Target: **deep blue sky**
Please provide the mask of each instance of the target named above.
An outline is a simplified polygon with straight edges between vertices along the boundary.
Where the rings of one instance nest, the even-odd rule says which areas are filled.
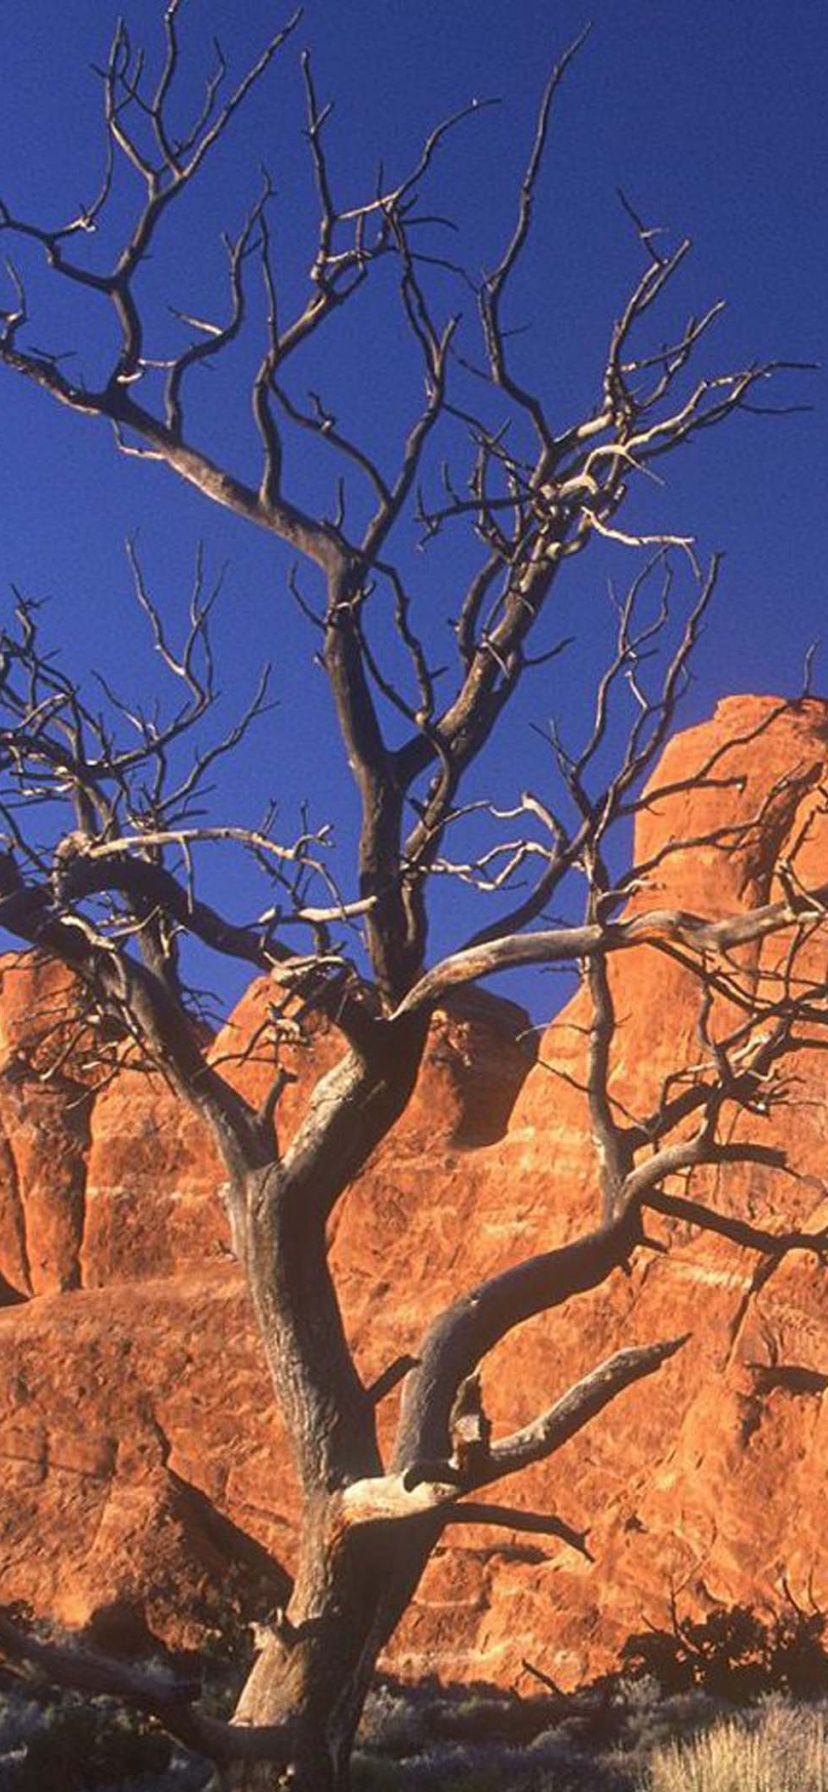
[[[523,364],[563,423],[594,397],[608,328],[637,266],[635,246],[615,195],[620,185],[648,220],[694,238],[694,257],[664,321],[665,336],[686,311],[722,295],[729,305],[709,354],[722,367],[777,356],[819,361],[825,357],[828,250],[828,16],[819,0],[596,1],[593,34],[560,94],[531,251],[512,300],[511,319],[534,327],[521,342]],[[462,220],[462,235],[451,247],[476,268],[495,260],[508,227],[545,71],[589,15],[564,0],[310,0],[300,29],[258,90],[182,213],[159,239],[148,288],[195,312],[216,301],[217,233],[236,226],[263,160],[275,177],[274,238],[288,296],[313,239],[300,134],[299,48],[311,46],[320,96],[337,101],[328,144],[337,195],[345,202],[364,199],[380,157],[391,174],[410,163],[429,124],[472,97],[498,96],[503,104],[473,120],[442,151],[429,192],[436,207]],[[249,687],[262,657],[277,662],[281,703],[259,735],[253,764],[228,795],[253,821],[265,791],[281,796],[286,817],[311,793],[317,820],[333,812],[347,838],[349,795],[335,760],[322,683],[284,589],[285,562],[270,542],[213,509],[163,471],[119,458],[105,429],[61,412],[43,396],[0,369],[0,413],[5,447],[0,542],[0,584],[52,597],[49,627],[78,667],[101,660],[123,685],[139,681],[139,631],[129,606],[123,538],[137,531],[151,585],[170,616],[185,602],[196,545],[203,538],[211,565],[229,564],[219,629],[228,695]],[[825,632],[824,524],[828,422],[824,373],[780,384],[778,401],[809,400],[814,410],[774,422],[738,418],[662,466],[668,489],[645,488],[635,514],[642,524],[696,534],[702,547],[728,550],[719,601],[703,642],[685,716],[703,715],[726,690],[796,691],[806,645]],[[54,223],[93,194],[101,149],[98,90],[89,65],[104,58],[117,8],[107,0],[33,0],[5,33],[0,86],[0,193],[15,212]],[[331,333],[331,351],[307,375],[374,444],[394,444],[419,397],[412,369],[382,313],[369,308]],[[204,30],[215,30],[239,68],[287,12],[262,1],[191,0],[180,15],[184,56]],[[218,378],[202,380],[192,433],[251,477],[256,463],[246,395]],[[510,750],[494,750],[492,776],[502,799],[529,780],[517,760],[533,750],[527,719],[557,713],[575,738],[578,682],[568,670],[555,687],[539,675]],[[79,348],[79,364],[93,377],[96,307],[38,311],[38,256],[22,251],[34,320],[30,341]],[[162,8],[147,0],[126,10],[135,35],[151,43]],[[288,489],[311,492],[317,475],[301,453],[288,470]],[[573,573],[569,604],[581,611],[593,592],[585,560]],[[246,894],[231,875],[226,886],[238,910]],[[825,657],[816,663],[816,688],[828,686]]]

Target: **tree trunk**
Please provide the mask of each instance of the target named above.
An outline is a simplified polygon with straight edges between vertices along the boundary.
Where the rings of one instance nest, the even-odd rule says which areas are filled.
[[[252,1668],[232,1720],[239,1725],[291,1724],[288,1761],[234,1764],[224,1780],[231,1792],[272,1792],[288,1784],[293,1792],[350,1792],[350,1765],[354,1739],[379,1653],[407,1607],[433,1547],[436,1533],[433,1519],[344,1527],[340,1499],[324,1497],[305,1516],[302,1556],[287,1619],[272,1632]]]
[[[409,1602],[437,1535],[433,1519],[355,1521],[342,1490],[384,1472],[376,1434],[376,1404],[364,1387],[352,1357],[327,1256],[328,1219],[338,1199],[404,1109],[415,1080],[427,1034],[428,1019],[418,1015],[399,1026],[377,1022],[371,1053],[352,1050],[318,1082],[304,1119],[281,1160],[251,1168],[233,1189],[234,1241],[246,1269],[255,1314],[305,1496],[296,1579],[286,1620],[275,1627],[251,1672],[233,1720],[237,1725],[284,1726],[290,1731],[288,1760],[235,1765],[227,1782],[234,1792],[270,1792],[287,1783],[293,1792],[348,1792],[353,1741],[378,1655]]]

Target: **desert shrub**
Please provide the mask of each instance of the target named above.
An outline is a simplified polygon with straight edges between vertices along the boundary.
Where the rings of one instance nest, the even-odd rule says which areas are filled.
[[[640,1792],[747,1792],[828,1792],[828,1727],[823,1711],[772,1702],[751,1718],[727,1718],[687,1742],[677,1741],[656,1750],[640,1783]]]
[[[354,1760],[353,1773],[354,1792],[398,1792],[401,1784],[399,1768],[392,1762],[385,1760],[370,1759],[357,1755]]]
[[[172,1744],[161,1732],[148,1730],[137,1716],[102,1701],[87,1703],[68,1700],[39,1712],[37,1726],[26,1723],[21,1741],[0,1761],[0,1792],[61,1792],[93,1792],[93,1788],[118,1786],[134,1779],[158,1785],[171,1760]]]
[[[431,1737],[431,1702],[414,1686],[401,1687],[389,1682],[381,1682],[369,1691],[360,1725],[360,1740],[371,1752],[398,1757],[414,1754],[427,1747]]]
[[[634,1678],[642,1676],[655,1679],[664,1695],[698,1688],[741,1705],[778,1691],[796,1699],[816,1698],[828,1683],[828,1654],[825,1647],[826,1615],[818,1611],[808,1613],[795,1606],[766,1621],[752,1607],[736,1606],[715,1611],[702,1620],[679,1619],[674,1613],[672,1630],[651,1630],[629,1638],[622,1651],[623,1671]]]
[[[598,1759],[592,1751],[578,1749],[551,1732],[520,1748],[490,1740],[478,1744],[439,1742],[402,1759],[358,1757],[354,1770],[354,1792],[631,1792],[632,1780],[607,1759]]]
[[[623,1700],[623,1721],[608,1751],[609,1759],[615,1767],[626,1792],[639,1785],[655,1753],[681,1738],[685,1743],[732,1715],[732,1704],[695,1688],[663,1697],[651,1679],[638,1682],[623,1682],[619,1689],[619,1700]],[[639,1699],[636,1695],[642,1688],[645,1696]]]
[[[489,1686],[447,1687],[427,1682],[417,1686],[386,1683],[374,1689],[366,1706],[354,1776],[355,1792],[631,1792],[638,1770],[649,1758],[649,1748],[638,1739],[643,1717],[662,1706],[657,1683],[638,1680],[628,1683],[598,1682],[570,1700],[560,1694],[525,1699]],[[689,1704],[703,1708],[709,1722],[719,1709],[696,1692],[678,1701],[682,1714]],[[653,1732],[655,1741],[666,1741],[673,1732],[668,1721]]]

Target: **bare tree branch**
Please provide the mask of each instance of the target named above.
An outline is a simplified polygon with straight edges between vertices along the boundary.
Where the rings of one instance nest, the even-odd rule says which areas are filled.
[[[27,1632],[0,1611],[0,1648],[9,1659],[28,1663],[47,1683],[96,1696],[111,1696],[155,1718],[163,1729],[194,1751],[216,1761],[253,1760],[288,1761],[290,1752],[290,1724],[244,1728],[216,1719],[193,1704],[200,1691],[198,1682],[176,1680],[155,1670],[146,1670],[90,1650],[44,1642]]]
[[[490,1525],[522,1533],[558,1537],[590,1561],[594,1560],[587,1546],[586,1540],[588,1532],[575,1528],[557,1516],[527,1511],[521,1508],[503,1506],[468,1500],[463,1500],[453,1507],[449,1506],[442,1509],[441,1516],[444,1524],[456,1523]]]
[[[235,80],[219,45],[185,126],[178,123],[181,0],[168,0],[154,75],[122,20],[101,73],[108,156],[93,200],[56,229],[21,217],[0,200],[0,233],[24,242],[27,274],[8,264],[10,303],[0,314],[0,361],[71,412],[107,423],[122,454],[157,463],[306,562],[317,588],[306,598],[293,570],[285,583],[313,628],[359,810],[359,842],[352,871],[337,871],[329,822],[285,826],[269,799],[262,819],[218,814],[210,788],[216,766],[243,746],[270,706],[267,668],[238,716],[222,726],[210,618],[215,596],[199,556],[180,644],[130,545],[134,590],[170,700],[122,695],[100,676],[93,702],[44,645],[37,604],[15,593],[16,622],[0,639],[0,922],[15,939],[63,961],[79,994],[69,1023],[52,1018],[43,1074],[56,1080],[81,1048],[107,1076],[129,1065],[154,1070],[208,1123],[225,1159],[229,1220],[302,1489],[303,1529],[291,1606],[268,1627],[231,1726],[201,1712],[192,1685],[45,1643],[0,1617],[0,1645],[58,1683],[126,1698],[215,1761],[268,1761],[305,1791],[341,1792],[369,1674],[446,1526],[477,1522],[558,1537],[587,1554],[585,1535],[560,1519],[462,1497],[557,1451],[624,1390],[659,1370],[685,1340],[639,1344],[590,1369],[529,1424],[493,1439],[478,1366],[515,1327],[601,1285],[647,1246],[644,1211],[704,1228],[773,1262],[794,1248],[828,1259],[828,1231],[756,1225],[672,1190],[704,1168],[750,1163],[789,1172],[784,1151],[735,1123],[769,1115],[788,1097],[797,1053],[828,1048],[823,947],[828,889],[803,875],[812,824],[795,819],[802,799],[819,800],[820,766],[792,767],[743,812],[744,770],[728,775],[727,745],[709,752],[694,781],[724,804],[709,823],[619,865],[617,836],[642,808],[688,793],[692,780],[659,784],[653,768],[673,725],[719,570],[684,529],[628,516],[627,495],[671,451],[756,402],[783,361],[698,373],[721,303],[659,325],[689,254],[622,202],[637,241],[637,272],[616,314],[582,414],[554,421],[545,391],[526,382],[504,308],[530,242],[557,95],[587,32],[564,52],[545,84],[509,241],[481,283],[435,236],[448,222],[422,192],[444,145],[486,103],[461,106],[428,133],[407,171],[342,204],[330,122],[307,52],[300,59],[313,199],[312,248],[298,291],[277,250],[271,177],[223,241],[229,295],[219,317],[195,299],[159,321],[146,304],[144,274],[193,183],[300,22],[295,12]],[[415,1357],[404,1353],[366,1387],[353,1356],[330,1257],[331,1217],[409,1105],[436,1010],[479,978],[527,965],[573,968],[581,983],[576,1050],[556,1071],[585,1098],[601,1222],[595,1231],[495,1271],[432,1318]],[[363,288],[384,269],[397,280],[402,369],[422,383],[391,450],[376,449],[385,434],[341,420],[323,396],[336,385],[313,358],[343,306],[357,329]],[[634,1111],[622,1081],[615,955],[648,949],[680,965],[698,992],[696,1040]],[[777,898],[707,916],[658,899],[658,877],[679,849],[746,855],[780,817]],[[195,989],[186,986],[187,942],[270,978],[260,1022],[239,1043],[212,1051]],[[545,668],[545,768],[505,797],[474,780],[519,688]],[[583,622],[606,644],[591,688],[573,660],[555,600],[572,561],[596,544],[633,575]],[[42,293],[70,284],[82,347],[101,317],[115,318],[117,343],[93,388],[32,336]],[[198,379],[210,365],[231,373],[237,352],[256,466],[199,445]],[[341,1036],[289,1133],[280,1106],[299,1050],[320,1022]],[[239,919],[205,895],[205,857],[232,850],[265,887]],[[456,937],[467,943],[429,959],[432,894],[447,878],[476,908]],[[557,669],[581,680],[579,740],[553,715]],[[109,260],[104,251],[122,169],[138,203]],[[390,1462],[383,1463],[376,1408],[399,1385],[402,1405]],[[255,1105],[233,1086],[245,1057],[264,1073]],[[782,718],[774,705],[741,749]]]
[[[687,1335],[661,1343],[631,1348],[620,1351],[586,1375],[536,1420],[493,1445],[485,1481],[493,1481],[543,1459],[563,1446],[627,1387],[655,1372],[687,1342]]]

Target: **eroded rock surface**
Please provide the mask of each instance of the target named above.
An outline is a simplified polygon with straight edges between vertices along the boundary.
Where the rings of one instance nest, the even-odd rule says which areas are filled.
[[[205,1132],[155,1079],[128,1075],[97,1089],[70,1052],[49,1081],[41,1081],[48,1034],[73,1001],[63,971],[30,959],[2,961],[0,991],[0,1276],[0,1576],[0,1592],[75,1625],[120,1601],[141,1610],[155,1632],[195,1647],[220,1628],[232,1602],[255,1605],[264,1565],[257,1544],[289,1566],[295,1492],[238,1271],[228,1253],[219,1164]],[[828,1606],[828,1549],[822,1511],[822,1473],[828,1435],[825,1269],[811,1257],[786,1257],[768,1277],[751,1254],[677,1222],[652,1221],[664,1252],[640,1252],[630,1274],[513,1334],[486,1366],[486,1400],[497,1422],[512,1429],[619,1345],[693,1332],[689,1344],[658,1376],[628,1394],[552,1462],[503,1487],[503,1497],[589,1528],[594,1565],[556,1541],[472,1527],[451,1529],[392,1648],[402,1671],[515,1681],[526,1657],[566,1685],[612,1664],[627,1635],[666,1618],[671,1592],[684,1612],[737,1601],[779,1605],[787,1587]],[[437,1018],[419,1085],[408,1113],[341,1207],[332,1251],[351,1336],[366,1380],[416,1343],[430,1315],[454,1293],[499,1266],[573,1236],[596,1222],[596,1179],[579,1075],[583,1044],[577,1000],[554,1021],[531,1068],[520,1012],[482,995]],[[678,737],[666,751],[638,823],[637,860],[651,868],[635,903],[715,915],[774,896],[774,865],[792,851],[804,885],[828,878],[828,825],[824,811],[828,705],[742,698],[722,704],[712,722]],[[817,1229],[826,1223],[826,1056],[815,1053],[791,1063],[790,1103],[749,1121],[759,1138],[786,1146],[796,1177],[755,1165],[711,1174],[706,1193],[725,1211]],[[612,970],[619,1029],[614,1091],[632,1113],[646,1113],[667,1074],[697,1055],[698,994],[682,966],[651,949],[620,956]],[[269,992],[256,983],[214,1044],[214,1055],[254,1094],[268,1067],[242,1061]],[[313,1079],[342,1049],[334,1028],[320,1025],[310,1051],[297,1053],[281,1124],[294,1125]],[[825,948],[814,941],[808,970],[823,981]],[[267,1579],[266,1605],[281,1584],[278,1566]]]

